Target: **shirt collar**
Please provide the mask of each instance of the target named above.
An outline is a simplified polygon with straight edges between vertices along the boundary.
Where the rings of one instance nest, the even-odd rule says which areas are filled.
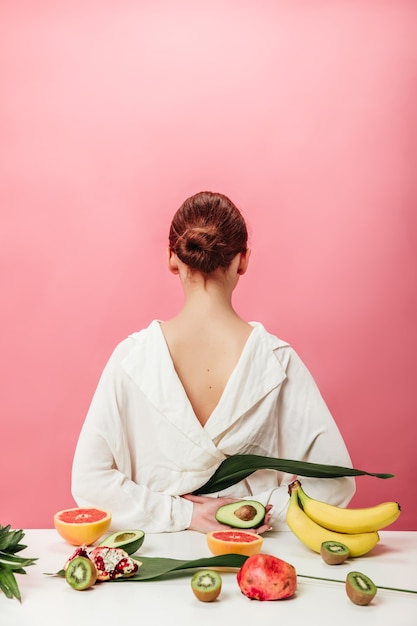
[[[154,320],[147,328],[130,336],[134,341],[134,346],[122,363],[122,367],[157,411],[175,424],[192,438],[196,428],[202,430],[175,369],[158,320]],[[210,417],[205,427],[212,437],[227,429],[238,419],[281,383],[286,377],[285,371],[276,354],[276,350],[286,344],[266,331],[260,322],[252,322],[253,330],[249,337],[241,356],[229,380],[219,403]]]

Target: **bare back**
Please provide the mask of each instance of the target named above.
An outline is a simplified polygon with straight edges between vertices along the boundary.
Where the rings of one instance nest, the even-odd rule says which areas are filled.
[[[161,324],[165,338],[175,369],[200,424],[204,426],[218,404],[230,377],[239,360],[252,329],[250,325],[237,317],[233,322],[226,325],[212,322],[203,326],[186,327],[175,319]]]

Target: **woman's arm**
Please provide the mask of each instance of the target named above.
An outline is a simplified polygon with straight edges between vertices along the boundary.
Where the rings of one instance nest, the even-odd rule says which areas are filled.
[[[158,441],[154,440],[156,435],[152,430],[146,431],[146,423],[153,420],[136,384],[126,376],[122,364],[132,345],[128,338],[117,347],[106,364],[94,394],[77,442],[72,467],[72,494],[78,506],[97,506],[112,512],[112,525],[115,529],[134,528],[150,532],[181,531],[190,525],[194,505],[180,497],[154,491],[148,487],[145,480],[140,484],[133,479],[143,458],[143,449],[148,455],[146,462],[150,464],[157,456]],[[166,471],[169,481],[169,467]]]
[[[87,421],[80,435],[73,461],[72,476],[72,494],[78,506],[104,508],[112,513],[112,526],[115,530],[126,529],[140,529],[146,532],[172,532],[185,529],[190,525],[193,509],[193,504],[178,496],[173,496],[152,492],[147,486],[137,484],[130,478],[126,466],[123,471],[115,467],[114,456],[106,440],[106,435],[93,430]],[[125,459],[125,466],[129,465],[129,460]]]

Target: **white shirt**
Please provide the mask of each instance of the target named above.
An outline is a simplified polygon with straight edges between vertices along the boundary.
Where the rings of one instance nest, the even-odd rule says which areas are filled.
[[[191,522],[192,504],[180,496],[194,491],[204,485],[227,455],[253,454],[351,467],[351,461],[340,433],[310,373],[291,347],[266,331],[262,324],[256,322],[220,400],[204,427],[198,421],[176,372],[159,323],[156,319],[147,328],[128,337],[117,346],[104,369],[80,434],[73,461],[72,492],[78,506],[97,506],[112,512],[112,527],[116,529],[141,529],[147,532],[179,531],[187,528]],[[214,496],[248,497],[273,505],[271,522],[274,529],[285,528],[285,513],[289,499],[288,485],[294,477],[272,470],[262,470],[252,474],[245,480]],[[308,494],[336,505],[346,506],[354,494],[356,482],[351,478],[325,479],[299,478]]]

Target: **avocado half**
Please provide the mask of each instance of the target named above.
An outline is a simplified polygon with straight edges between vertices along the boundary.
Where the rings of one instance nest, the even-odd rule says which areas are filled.
[[[144,531],[140,530],[124,530],[115,532],[103,539],[98,545],[113,548],[120,548],[130,555],[134,554],[142,546],[145,535]]]
[[[237,528],[254,528],[260,525],[265,517],[266,511],[265,507],[260,502],[253,500],[241,500],[236,502],[224,505],[218,508],[216,515],[216,520],[223,524]]]

